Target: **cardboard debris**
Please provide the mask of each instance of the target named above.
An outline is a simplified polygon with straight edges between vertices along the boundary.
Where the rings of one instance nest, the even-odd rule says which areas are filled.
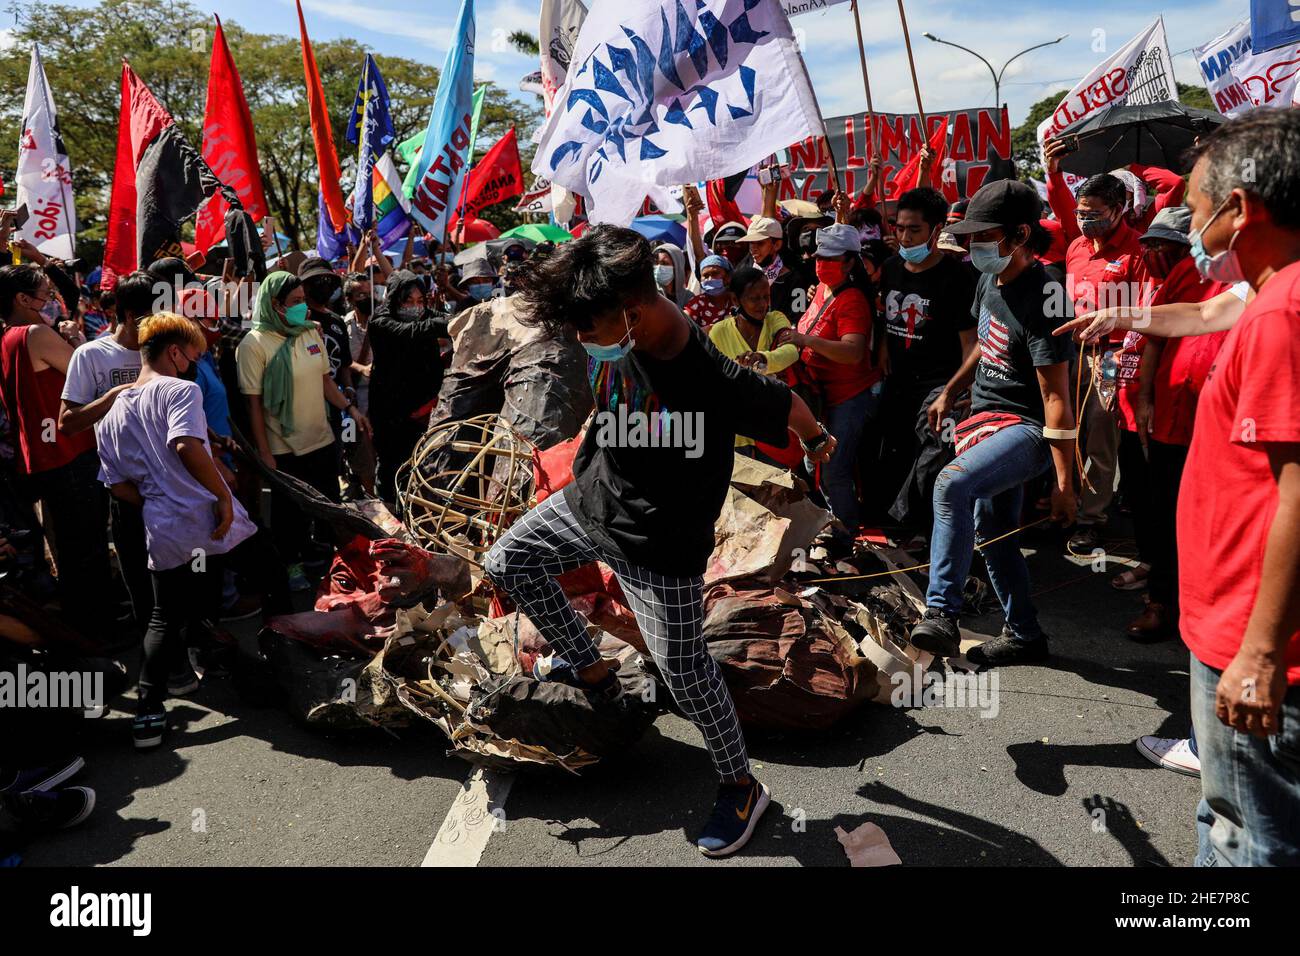
[[[901,865],[902,861],[892,847],[887,836],[881,828],[873,823],[867,822],[849,832],[838,826],[834,829],[838,839],[842,845],[852,867],[873,867]]]

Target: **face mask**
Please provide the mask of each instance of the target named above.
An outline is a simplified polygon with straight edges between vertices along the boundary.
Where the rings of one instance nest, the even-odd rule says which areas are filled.
[[[407,322],[417,321],[423,316],[424,311],[421,307],[415,306],[405,306],[397,310],[396,316],[402,321]]]
[[[1234,232],[1227,249],[1217,254],[1211,255],[1205,250],[1202,237],[1204,232],[1221,214],[1231,199],[1231,194],[1216,210],[1207,222],[1191,236],[1191,252],[1199,272],[1203,278],[1226,283],[1234,283],[1243,281],[1244,277],[1237,253],[1232,247],[1238,234]]]
[[[368,296],[355,303],[354,308],[355,312],[359,315],[368,317],[372,311],[370,298]]]
[[[192,382],[196,380],[198,375],[198,366],[197,362],[189,361],[186,356],[187,367],[182,371],[177,366],[177,377]]]
[[[675,271],[673,266],[664,264],[657,264],[654,268],[654,273],[656,282],[659,286],[666,287],[675,279]]]
[[[712,278],[701,281],[701,288],[704,294],[714,296],[721,294],[724,289],[723,279]]]
[[[907,262],[913,264],[918,264],[925,260],[932,251],[928,241],[916,246],[900,246],[899,251],[899,255]]]
[[[56,325],[63,317],[62,311],[57,301],[51,296],[41,308],[40,312],[45,321],[52,326]]]
[[[816,275],[819,281],[833,289],[844,283],[847,271],[843,261],[817,259],[815,267]]]
[[[1179,251],[1169,250],[1153,251],[1143,251],[1142,258],[1149,272],[1156,277],[1162,279],[1166,278],[1181,259],[1183,254]]]
[[[1115,220],[1111,217],[1093,217],[1085,218],[1081,215],[1076,217],[1081,233],[1091,239],[1100,239],[1112,232],[1116,224]]]
[[[620,342],[612,345],[601,345],[582,342],[583,347],[592,358],[599,362],[610,362],[619,361],[630,353],[634,346],[635,342],[628,323],[626,335]]]
[[[295,305],[288,307],[285,312],[285,322],[291,326],[301,326],[306,324],[308,320],[308,306],[304,301]]]
[[[470,297],[478,301],[484,301],[490,297],[493,289],[491,285],[480,283],[469,285],[466,290]]]
[[[1012,258],[1013,252],[1006,255],[999,255],[999,242],[972,242],[970,248],[971,263],[981,273],[993,275],[999,275],[1006,270]]]

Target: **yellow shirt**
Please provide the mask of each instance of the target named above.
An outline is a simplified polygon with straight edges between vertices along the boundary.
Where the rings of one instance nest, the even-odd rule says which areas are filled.
[[[756,351],[766,359],[766,374],[775,375],[795,364],[799,358],[799,350],[790,342],[772,349],[772,343],[776,335],[781,329],[790,327],[791,323],[783,313],[772,311],[766,314],[759,335],[757,348],[752,350],[744,337],[736,327],[737,317],[733,315],[719,321],[710,327],[708,334],[713,345],[724,355],[734,360],[746,352]],[[754,444],[751,439],[737,435],[736,446],[742,447]]]
[[[303,455],[331,444],[334,438],[328,419],[323,391],[323,377],[328,371],[328,361],[324,344],[318,332],[313,330],[297,336],[291,346],[291,362],[293,377],[293,408],[294,430],[287,436],[283,434],[280,422],[268,412],[264,415],[268,444],[273,455],[289,454]],[[237,347],[236,356],[240,392],[246,395],[261,395],[263,377],[266,366],[285,340],[284,336],[276,333],[253,329],[246,334]]]

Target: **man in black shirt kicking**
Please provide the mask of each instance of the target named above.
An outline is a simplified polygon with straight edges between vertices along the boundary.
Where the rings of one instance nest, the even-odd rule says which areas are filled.
[[[656,288],[651,244],[631,229],[599,225],[543,259],[530,261],[517,280],[530,319],[558,331],[570,326],[587,352],[596,411],[573,465],[574,481],[517,521],[489,552],[484,569],[491,580],[512,596],[551,645],[558,659],[545,678],[613,695],[618,682],[555,581],[555,576],[599,559],[613,569],[635,615],[648,648],[676,703],[702,733],[722,782],[713,813],[696,842],[706,856],[726,856],[746,844],[770,799],[769,791],[750,774],[744,739],[729,692],[702,639],[702,576],[714,545],[714,525],[728,491],[737,434],[782,447],[793,430],[811,461],[826,461],[835,443],[799,398],[783,384],[738,365],[720,354],[697,325]]]

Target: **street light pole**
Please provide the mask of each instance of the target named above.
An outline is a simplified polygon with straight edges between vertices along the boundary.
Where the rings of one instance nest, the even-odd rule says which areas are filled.
[[[975,51],[954,42],[941,39],[931,33],[923,33],[924,37],[934,42],[955,47],[973,55],[986,65],[989,70],[994,82],[995,94],[995,107],[1001,107],[1000,90],[1000,83],[1007,67],[1015,60],[1031,51],[1059,43],[1069,35],[1062,35],[1053,40],[1035,45],[1020,51],[1005,62],[1000,70],[995,70],[991,62]]]

